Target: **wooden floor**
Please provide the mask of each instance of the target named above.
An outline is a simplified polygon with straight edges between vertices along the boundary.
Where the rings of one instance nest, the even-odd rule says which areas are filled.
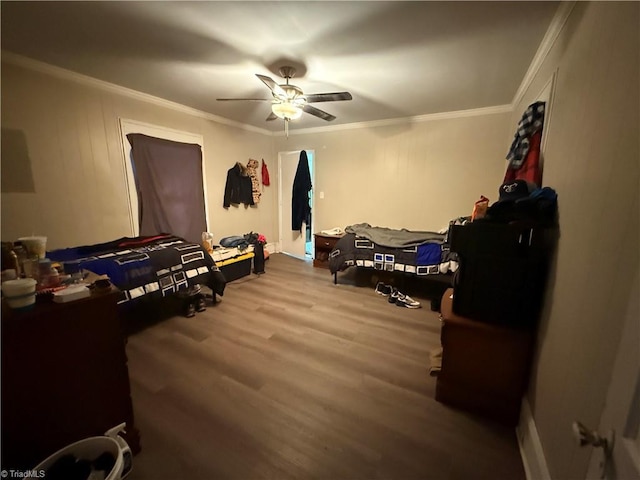
[[[439,319],[425,298],[421,309],[412,310],[389,304],[386,299],[374,293],[375,277],[364,277],[353,268],[339,275],[339,285],[333,285],[329,271],[311,267],[310,263],[277,254],[268,259],[264,276],[252,275],[229,284],[218,303],[190,319],[175,315],[129,336],[127,349],[136,423],[141,433],[142,452],[134,458],[133,470],[127,480],[318,479],[525,479],[514,430],[448,408],[434,400],[436,379],[428,375],[429,352],[439,345]]]

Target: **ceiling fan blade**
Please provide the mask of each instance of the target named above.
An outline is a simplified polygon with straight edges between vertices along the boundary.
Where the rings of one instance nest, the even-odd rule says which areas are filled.
[[[327,121],[331,121],[336,119],[336,117],[324,111],[307,104],[302,107],[304,112],[308,113],[315,116]]]
[[[274,81],[274,80],[267,76],[256,74],[257,77],[269,87],[273,94],[282,99],[287,99],[287,95],[284,89]]]
[[[335,92],[333,93],[324,93],[312,94],[306,95],[307,103],[312,103],[334,101],[339,101],[352,100],[352,95],[348,92]]]
[[[272,101],[272,99],[251,98],[218,98],[215,100],[220,101]]]
[[[272,111],[269,116],[264,120],[268,121],[272,121],[277,119],[278,118]]]

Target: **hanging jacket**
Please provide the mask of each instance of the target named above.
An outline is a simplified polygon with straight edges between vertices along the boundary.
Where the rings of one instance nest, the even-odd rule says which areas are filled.
[[[267,165],[264,161],[264,159],[262,159],[262,168],[261,166],[262,172],[262,182],[263,186],[268,186],[270,185],[270,181],[269,172],[267,166]]]
[[[517,168],[508,167],[502,183],[512,182],[516,180],[521,179],[534,184],[538,187],[542,187],[542,166],[540,160],[540,154],[542,130],[539,130],[530,137],[528,151],[521,166]]]
[[[254,204],[258,204],[261,196],[260,185],[257,175],[257,168],[259,164],[257,160],[253,159],[249,159],[246,167],[251,181],[252,189],[252,195]]]
[[[224,208],[229,208],[233,204],[238,204],[243,203],[246,205],[254,205],[252,193],[252,186],[248,171],[240,162],[237,162],[235,166],[228,170],[223,203]]]
[[[518,169],[523,163],[529,150],[531,138],[533,134],[539,131],[543,128],[545,108],[545,102],[539,101],[530,105],[525,111],[519,123],[512,143],[506,158],[509,162],[509,168],[514,169]]]
[[[302,223],[309,224],[311,211],[309,193],[312,187],[311,178],[306,151],[301,150],[299,161],[294,179],[292,191],[292,231],[302,231]]]

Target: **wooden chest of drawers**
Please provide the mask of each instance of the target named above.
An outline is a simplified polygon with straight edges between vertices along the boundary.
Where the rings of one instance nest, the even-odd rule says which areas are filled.
[[[2,468],[24,470],[32,468],[51,454],[69,444],[90,436],[103,435],[105,431],[123,422],[127,424],[125,438],[135,454],[140,450],[139,435],[134,423],[125,345],[116,303],[118,295],[113,292],[95,295],[67,303],[37,303],[31,311],[19,312],[9,310],[3,302],[2,311]]]
[[[442,325],[441,339],[443,351],[442,368],[437,380],[436,399],[440,402],[490,418],[514,427],[518,422],[521,400],[527,386],[534,337],[532,329],[513,328],[465,318],[455,314],[452,310],[452,288],[445,292],[441,303]]]

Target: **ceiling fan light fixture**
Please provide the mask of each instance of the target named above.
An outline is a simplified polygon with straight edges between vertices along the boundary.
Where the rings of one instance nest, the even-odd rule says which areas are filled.
[[[272,103],[272,112],[279,118],[286,120],[295,120],[301,117],[303,112],[302,108],[295,104],[288,102],[284,102],[280,103]]]

